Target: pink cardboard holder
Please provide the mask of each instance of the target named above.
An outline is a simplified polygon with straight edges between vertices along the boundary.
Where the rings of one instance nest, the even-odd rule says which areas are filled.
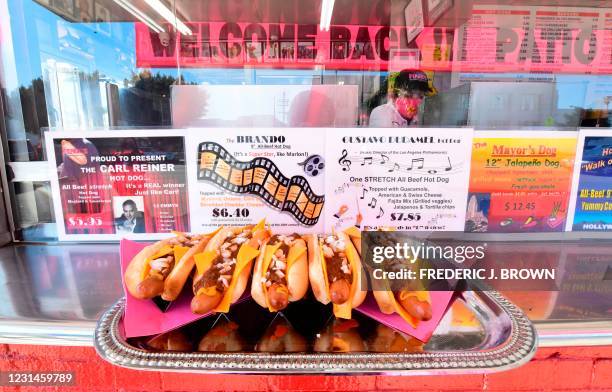
[[[190,305],[193,295],[190,289],[185,289],[177,299],[170,306],[166,312],[161,311],[152,300],[143,300],[137,299],[130,295],[125,285],[123,278],[127,266],[134,256],[150,243],[135,242],[123,239],[120,243],[122,282],[126,298],[126,306],[123,321],[123,326],[126,338],[154,335],[165,333],[210,315],[212,311],[204,315],[192,314]],[[363,304],[355,309],[361,313],[381,323],[399,331],[415,337],[424,342],[428,341],[445,313],[453,297],[453,291],[431,291],[430,295],[432,302],[432,318],[428,321],[419,323],[416,329],[395,313],[388,315],[381,312],[372,294],[370,292]],[[239,301],[243,301],[251,296],[245,293]]]
[[[368,293],[365,302],[355,310],[389,327],[414,337],[426,343],[430,338],[446,312],[453,298],[454,291],[430,291],[430,296],[432,304],[432,318],[427,321],[421,321],[415,329],[397,313],[389,314],[385,314],[381,312],[372,293]]]
[[[122,275],[122,283],[126,298],[126,305],[123,321],[126,338],[161,334],[175,329],[212,314],[212,312],[202,315],[192,313],[190,305],[193,295],[190,289],[184,289],[180,295],[170,306],[166,312],[162,312],[152,300],[141,300],[133,297],[127,290],[123,276],[129,263],[136,254],[150,243],[141,243],[123,239],[120,243],[120,259]],[[239,302],[244,301],[249,295],[243,295]]]

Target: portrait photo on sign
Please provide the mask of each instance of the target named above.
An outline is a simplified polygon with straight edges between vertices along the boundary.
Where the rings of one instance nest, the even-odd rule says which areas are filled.
[[[142,196],[116,196],[112,198],[114,222],[115,229],[117,234],[144,233],[146,232],[145,225],[144,200]]]

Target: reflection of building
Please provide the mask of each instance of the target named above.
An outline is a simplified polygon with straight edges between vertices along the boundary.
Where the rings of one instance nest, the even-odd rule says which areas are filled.
[[[477,196],[475,195],[471,195],[468,202],[466,214],[466,226],[465,230],[468,232],[486,232],[488,225],[488,221],[483,211],[479,208]]]
[[[289,100],[286,95],[286,91],[283,91],[280,97],[274,97],[274,117],[281,122],[286,124],[288,120],[288,114]]]

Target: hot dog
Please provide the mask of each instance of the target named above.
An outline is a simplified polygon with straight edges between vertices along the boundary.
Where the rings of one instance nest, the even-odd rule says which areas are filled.
[[[373,352],[397,352],[414,353],[423,351],[423,343],[417,339],[394,330],[386,325],[378,324],[374,335],[368,343],[369,350]]]
[[[261,244],[269,238],[269,232],[265,227],[265,222],[261,220],[260,224],[234,228],[224,228],[218,231],[205,247],[203,252],[195,255],[196,273],[193,278],[193,287],[194,297],[191,303],[191,310],[197,314],[203,314],[212,311],[226,313],[229,309],[230,305],[239,299],[246,287],[251,271],[252,262],[258,255]]]
[[[291,325],[284,318],[277,318],[268,328],[260,340],[256,345],[255,350],[259,352],[273,352],[277,353],[296,352],[302,352],[307,351],[308,345],[305,338],[295,331]]]
[[[360,257],[345,232],[321,237],[313,235],[308,237],[309,275],[313,292],[318,301],[324,304],[333,302],[333,310],[336,317],[351,319],[351,309],[360,305],[365,298],[367,291],[361,289],[362,269]]]
[[[219,320],[213,327],[200,341],[198,347],[198,351],[209,352],[229,352],[244,351],[247,349],[245,341],[239,333],[237,324],[231,321],[225,320]]]
[[[193,256],[202,251],[214,233],[208,234],[197,234],[175,233],[175,237],[162,240],[143,248],[130,262],[125,272],[124,279],[129,293],[137,299],[149,299],[161,295],[166,300],[172,301],[178,296],[193,268]]]
[[[411,282],[412,288],[407,285],[399,291],[383,290],[372,290],[381,311],[386,314],[391,314],[396,312],[404,319],[415,328],[420,321],[427,321],[431,319],[432,315],[431,299],[428,292],[421,289],[419,282]],[[361,243],[361,232],[352,227],[344,231],[360,249]],[[389,271],[402,269],[402,264],[395,260],[386,260],[383,269]],[[396,229],[389,227],[380,227],[379,231],[393,232]],[[393,246],[397,242],[388,237],[389,246]]]
[[[357,330],[359,325],[357,321],[352,319],[347,320],[337,319],[334,322],[327,326],[324,331],[319,334],[314,344],[314,351],[319,352],[358,352],[366,350],[366,345]]]
[[[251,294],[254,300],[261,306],[267,308],[271,311],[278,311],[284,309],[289,303],[301,299],[305,294],[308,288],[308,263],[306,243],[298,234],[290,235],[273,235],[262,247],[254,269],[251,287]]]
[[[415,287],[406,286],[398,291],[387,290],[381,291],[373,291],[374,297],[381,311],[386,314],[391,314],[396,312],[411,325],[416,328],[421,321],[429,321],[432,317],[432,311],[431,300],[429,292]]]

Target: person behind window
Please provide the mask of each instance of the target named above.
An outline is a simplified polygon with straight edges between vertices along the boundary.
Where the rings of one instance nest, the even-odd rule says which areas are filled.
[[[387,103],[381,105],[374,108],[370,114],[369,127],[406,127],[418,125],[418,116],[419,108],[425,96],[433,94],[434,90],[429,86],[429,82],[427,76],[424,72],[417,70],[403,70],[388,82]]]
[[[144,216],[143,212],[139,211],[136,204],[133,200],[129,199],[123,202],[122,207],[123,213],[120,217],[115,219],[115,225],[118,232],[125,233],[144,233],[145,231]]]

